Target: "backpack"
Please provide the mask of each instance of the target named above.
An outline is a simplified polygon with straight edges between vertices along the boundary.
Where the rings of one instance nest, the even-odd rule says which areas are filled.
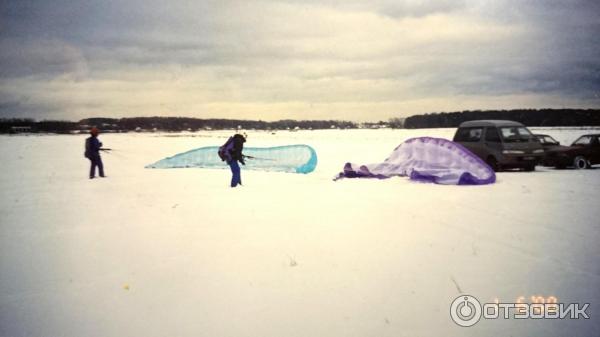
[[[86,139],[85,144],[85,150],[84,154],[85,158],[91,159],[89,158],[91,158],[90,154],[91,150],[90,152],[91,143],[90,145],[91,139],[91,137],[90,137]]]
[[[229,137],[229,138],[224,145],[220,146],[218,150],[218,154],[222,161],[229,161],[232,159],[231,154],[232,149],[233,151],[234,144],[233,137]]]

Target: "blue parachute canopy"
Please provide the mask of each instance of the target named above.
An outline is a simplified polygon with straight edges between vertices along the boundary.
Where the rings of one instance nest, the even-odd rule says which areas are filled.
[[[442,184],[467,185],[481,185],[494,183],[496,179],[494,171],[477,156],[459,144],[441,138],[423,137],[410,139],[399,145],[385,161],[381,163],[363,165],[350,163],[346,163],[343,170],[336,178],[377,178],[382,179],[394,176],[407,176],[412,180]]]
[[[297,173],[310,173],[316,168],[317,162],[317,156],[315,150],[311,147],[307,145],[288,145],[284,146],[272,147],[265,148],[249,147],[245,147],[243,151],[244,155],[251,157],[246,160],[245,169]],[[196,149],[165,158],[154,163],[146,166],[146,168],[189,168],[193,167],[204,168],[228,168],[227,164],[218,157],[218,146],[210,146]]]

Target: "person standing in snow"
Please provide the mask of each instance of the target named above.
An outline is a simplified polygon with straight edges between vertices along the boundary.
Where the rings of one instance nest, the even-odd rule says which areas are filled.
[[[232,144],[228,150],[229,154],[227,162],[231,169],[232,175],[231,183],[231,187],[235,187],[238,185],[242,185],[241,176],[241,171],[238,162],[245,166],[244,156],[242,153],[244,144],[246,141],[246,136],[239,134],[235,134],[231,140]]]
[[[90,160],[91,164],[89,175],[89,179],[94,179],[95,175],[96,167],[98,167],[99,175],[101,177],[105,177],[102,160],[100,154],[100,150],[102,150],[102,143],[98,139],[99,130],[94,126],[90,131],[91,136],[86,139],[85,146],[85,157]]]

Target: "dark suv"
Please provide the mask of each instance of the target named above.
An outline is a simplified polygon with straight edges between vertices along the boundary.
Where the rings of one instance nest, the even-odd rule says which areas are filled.
[[[511,168],[519,168],[529,171],[535,170],[535,166],[540,162],[544,155],[544,151],[540,142],[523,124],[517,122],[505,120],[475,120],[461,123],[457,130],[453,140],[464,146],[483,160],[496,171]]]

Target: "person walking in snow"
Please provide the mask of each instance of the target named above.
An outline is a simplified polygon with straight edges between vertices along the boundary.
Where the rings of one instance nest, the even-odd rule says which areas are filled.
[[[101,177],[105,177],[103,165],[102,160],[100,155],[100,151],[103,150],[102,143],[98,140],[99,130],[94,126],[90,131],[91,136],[86,139],[85,146],[85,157],[90,160],[91,164],[89,175],[89,179],[94,179],[95,175],[96,167],[98,167],[99,175]]]
[[[227,142],[230,144],[226,144],[226,153],[227,163],[230,167],[232,172],[231,187],[235,187],[238,185],[242,185],[241,176],[241,171],[238,162],[245,166],[244,156],[242,152],[244,144],[246,141],[246,137],[240,134],[236,134]]]

